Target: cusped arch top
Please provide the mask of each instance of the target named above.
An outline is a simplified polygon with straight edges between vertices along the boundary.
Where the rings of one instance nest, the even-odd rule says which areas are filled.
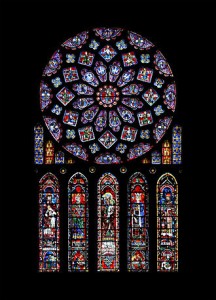
[[[144,174],[140,172],[136,172],[132,174],[129,179],[129,183],[133,183],[133,181],[136,181],[136,178],[139,178],[143,180],[139,183],[143,183],[148,184],[147,180]]]
[[[177,181],[175,177],[175,176],[168,172],[167,172],[163,174],[159,177],[159,178],[157,182],[157,186],[171,186],[176,188],[176,192],[177,191],[178,185]]]
[[[71,176],[68,182],[70,184],[71,183],[73,179],[77,178],[81,179],[80,178],[84,180],[84,184],[85,182],[87,185],[88,181],[87,178],[84,174],[80,172],[77,172]]]
[[[42,176],[42,177],[39,182],[39,188],[40,192],[44,192],[47,188],[50,188],[54,191],[52,192],[58,193],[59,191],[59,183],[58,179],[55,175],[50,172],[49,172]]]
[[[114,184],[118,184],[117,178],[111,173],[109,172],[104,173],[99,179],[98,182],[98,186],[104,184],[105,184],[105,185],[109,183],[109,184],[113,185]]]

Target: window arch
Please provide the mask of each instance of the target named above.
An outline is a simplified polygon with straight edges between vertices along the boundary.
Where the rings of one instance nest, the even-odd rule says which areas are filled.
[[[144,175],[140,172],[136,172],[130,177],[128,185],[128,249],[128,271],[149,271],[149,237],[148,233],[149,221],[149,198],[148,185]]]
[[[54,164],[54,145],[52,141],[50,140],[48,141],[47,142],[45,148],[45,164]]]
[[[81,173],[77,172],[69,179],[68,186],[68,271],[88,271],[88,234],[89,218],[88,195],[88,181],[86,177]]]
[[[59,151],[55,153],[55,164],[64,164],[65,160],[65,156],[63,151]]]
[[[51,173],[47,173],[40,179],[39,184],[39,271],[44,272],[50,272],[59,271],[60,267],[60,260],[59,256],[60,248],[59,240],[60,236],[59,223],[59,209],[60,205],[59,198],[59,184],[58,180],[55,175]]]
[[[97,242],[98,252],[97,271],[119,271],[119,184],[115,176],[110,173],[106,173],[101,176],[98,182],[98,207],[97,211],[98,215],[98,235]]]
[[[178,185],[176,180],[174,176],[169,173],[164,173],[158,180],[156,189],[157,199],[157,271],[163,271],[167,272],[172,271],[178,271]]]
[[[182,127],[178,125],[177,125],[173,127],[172,134],[172,158],[173,164],[181,164],[182,162],[182,131]]]
[[[34,160],[35,164],[43,164],[44,160],[43,159],[44,152],[43,154],[44,140],[44,130],[42,125],[39,124],[34,127]]]
[[[171,164],[171,143],[167,140],[165,140],[162,144],[162,163],[165,164]]]
[[[161,164],[161,153],[157,150],[153,151],[152,150],[151,157],[151,163],[154,164]]]

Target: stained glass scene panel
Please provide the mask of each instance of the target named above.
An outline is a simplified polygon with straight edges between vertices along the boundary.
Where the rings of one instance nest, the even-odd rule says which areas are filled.
[[[149,200],[148,185],[144,175],[139,172],[136,172],[130,177],[128,187],[128,245],[127,243],[128,251],[128,271],[149,271],[149,238],[148,234],[149,220]]]
[[[77,171],[70,179],[68,185],[68,271],[88,271],[88,233],[89,219],[88,196],[88,182],[86,177],[81,173]]]
[[[164,173],[159,179],[157,183],[157,191],[156,189],[157,197],[157,271],[167,272],[174,271],[178,271],[178,185],[176,180],[174,176],[169,173]]]
[[[98,249],[97,266],[97,271],[119,271],[119,185],[117,180],[115,176],[110,173],[106,173],[98,180],[98,207],[97,211],[98,217],[98,228],[97,245]]]
[[[46,142],[45,151],[45,164],[53,164],[54,162],[54,145],[52,141],[50,140]]]
[[[34,163],[37,164],[43,164],[43,157],[44,137],[44,131],[42,126],[40,125],[36,125],[34,128]]]
[[[173,127],[172,134],[172,160],[173,164],[181,164],[182,162],[182,127],[177,125]]]
[[[58,179],[51,173],[46,173],[41,179],[39,183],[39,272],[52,272],[59,271],[60,267],[60,260],[59,255],[60,247],[59,243],[60,235],[59,212],[60,203],[59,202],[59,186]]]
[[[64,164],[65,160],[64,153],[65,152],[59,151],[55,153],[55,164]]]
[[[161,164],[161,153],[159,151],[155,150],[156,151],[152,151],[151,156],[151,163],[154,164]]]
[[[171,151],[172,151],[171,147],[171,143],[167,140],[163,142],[162,145],[162,163],[165,164],[171,164]]]

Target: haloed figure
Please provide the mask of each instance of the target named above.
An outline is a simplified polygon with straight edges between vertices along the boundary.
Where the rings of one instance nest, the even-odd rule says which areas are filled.
[[[104,214],[104,225],[106,232],[106,234],[111,235],[111,236],[114,235],[114,218],[115,206],[115,201],[113,198],[112,194],[108,192],[106,192],[102,197],[104,201],[104,204],[106,208]]]
[[[57,214],[52,208],[49,204],[47,207],[47,212],[46,210],[45,217],[47,217],[49,220],[49,224],[50,228],[55,228],[56,224],[56,214]]]

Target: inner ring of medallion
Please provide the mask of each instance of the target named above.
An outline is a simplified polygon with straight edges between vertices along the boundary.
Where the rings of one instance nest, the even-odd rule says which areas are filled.
[[[119,94],[118,90],[111,85],[104,85],[103,87],[99,88],[97,94],[96,92],[97,97],[98,98],[96,98],[100,105],[104,106],[105,107],[111,107],[117,104],[117,103],[119,99]]]

